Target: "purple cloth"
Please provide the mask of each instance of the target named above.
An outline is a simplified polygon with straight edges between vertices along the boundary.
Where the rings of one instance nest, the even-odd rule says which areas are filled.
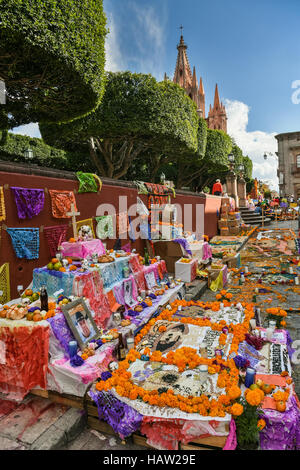
[[[48,318],[47,321],[49,322],[54,335],[60,343],[65,351],[65,357],[69,359],[69,342],[76,340],[64,317],[63,313],[57,313],[54,317]]]
[[[28,218],[30,219],[34,216],[38,215],[42,211],[44,207],[44,201],[45,197],[43,189],[35,189],[15,187],[11,187],[14,194],[19,219],[24,219]]]
[[[288,400],[288,409],[283,413],[276,410],[264,409],[262,418],[266,421],[266,426],[260,433],[260,446],[262,450],[300,450],[300,412],[297,406],[297,402],[293,396]]]
[[[121,439],[123,439],[136,431],[140,428],[143,416],[131,407],[114,397],[110,392],[97,392],[89,391],[90,396],[97,406],[98,410],[99,419],[107,422],[112,427],[114,431],[120,435]]]
[[[188,241],[186,239],[182,239],[180,238],[181,239],[176,239],[172,240],[173,242],[178,243],[182,246],[187,253],[192,256],[192,251],[190,249]]]

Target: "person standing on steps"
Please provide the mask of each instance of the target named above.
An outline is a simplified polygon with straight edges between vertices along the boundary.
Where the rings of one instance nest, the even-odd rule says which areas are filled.
[[[223,188],[221,183],[220,180],[221,179],[217,179],[213,186],[212,190],[212,194],[217,196],[221,196],[223,192]]]

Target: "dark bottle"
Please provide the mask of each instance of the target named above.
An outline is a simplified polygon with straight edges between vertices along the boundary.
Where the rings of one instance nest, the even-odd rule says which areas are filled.
[[[147,267],[150,263],[150,259],[149,254],[147,248],[143,249],[145,250],[144,258],[145,260],[145,264]]]
[[[121,333],[119,333],[119,337],[117,351],[117,356],[119,361],[124,360],[126,356],[126,348],[124,342],[123,337]]]
[[[43,310],[47,312],[48,310],[48,295],[47,291],[46,286],[42,286],[41,288],[40,295],[41,308],[42,312]]]

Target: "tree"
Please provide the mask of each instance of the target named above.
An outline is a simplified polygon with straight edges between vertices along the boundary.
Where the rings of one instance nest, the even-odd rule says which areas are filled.
[[[24,155],[24,151],[30,147],[33,151],[33,158],[30,163],[45,167],[70,171],[81,171],[94,172],[95,170],[88,157],[87,154],[85,159],[84,156],[81,152],[72,151],[72,152],[54,148],[44,143],[42,139],[0,131],[0,160],[21,163],[28,163]]]
[[[1,0],[0,5],[0,76],[6,86],[6,112],[9,117],[7,128],[30,122],[45,121],[67,121],[87,113],[94,109],[100,103],[104,90],[104,68],[105,58],[104,45],[106,33],[106,19],[103,9],[102,0],[16,0]]]
[[[44,140],[51,145],[70,149],[79,148],[85,149],[89,146],[90,156],[100,175],[118,179],[124,177],[135,159],[143,153],[166,155],[180,154],[197,151],[197,122],[198,118],[195,105],[178,85],[170,82],[157,83],[151,75],[133,74],[129,72],[115,73],[108,72],[106,90],[100,105],[93,113],[85,117],[66,124],[53,124],[40,123],[40,129]]]
[[[207,142],[204,156],[201,167],[196,172],[192,173],[192,181],[194,182],[194,186],[201,190],[206,186],[209,186],[215,178],[220,178],[224,177],[228,171],[229,162],[228,159],[228,155],[232,149],[232,140],[223,130],[207,129]]]

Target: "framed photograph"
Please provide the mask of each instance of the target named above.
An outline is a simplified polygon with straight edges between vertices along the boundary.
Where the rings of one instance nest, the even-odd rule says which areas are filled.
[[[99,331],[96,324],[93,319],[91,313],[83,299],[84,298],[80,298],[68,304],[62,306],[62,311],[70,328],[74,335],[81,349],[84,349],[90,341],[94,339],[99,335]]]

